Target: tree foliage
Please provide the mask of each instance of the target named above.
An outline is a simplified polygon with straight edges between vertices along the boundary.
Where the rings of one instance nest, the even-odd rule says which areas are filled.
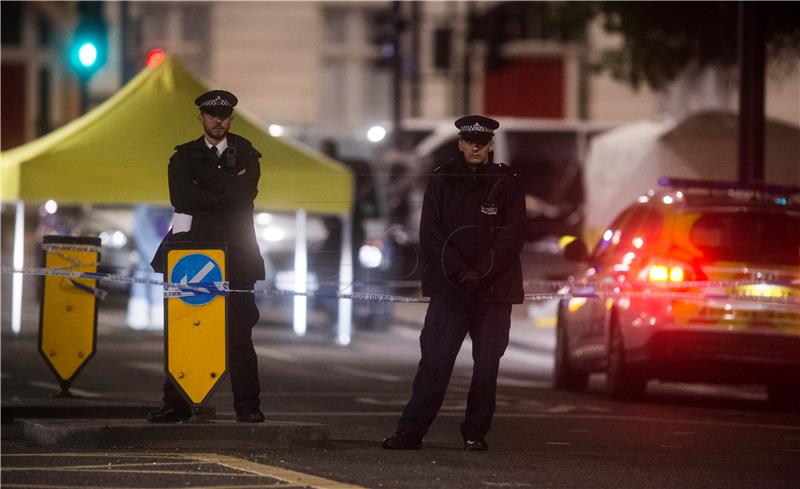
[[[561,19],[569,26],[584,19],[600,18],[604,28],[608,33],[621,35],[623,41],[620,48],[602,52],[595,68],[608,71],[616,78],[639,88],[643,83],[658,91],[689,69],[700,69],[710,66],[733,69],[738,63],[738,38],[740,2],[597,2],[586,4],[565,2],[555,4],[554,18]],[[763,11],[763,23],[768,56],[774,60],[797,60],[800,56],[800,4],[793,2],[758,2]],[[593,10],[587,15],[587,7]]]

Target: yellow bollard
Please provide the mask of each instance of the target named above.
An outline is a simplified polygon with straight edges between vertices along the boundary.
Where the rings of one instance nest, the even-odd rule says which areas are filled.
[[[193,291],[169,291],[165,296],[165,368],[167,375],[193,409],[194,414],[199,414],[202,407],[227,372],[227,299],[226,295],[210,294]],[[167,282],[179,284],[193,284],[225,281],[226,275],[226,250],[224,246],[211,246],[207,244],[191,245],[184,243],[168,243],[166,248]]]
[[[69,387],[79,372],[94,355],[96,345],[97,311],[96,280],[87,278],[70,278],[58,276],[44,276],[39,328],[38,350],[57,378],[61,387],[58,397],[74,397],[69,391]],[[101,243],[99,238],[89,237],[45,236],[43,242],[45,267],[76,272],[96,272],[100,257]]]

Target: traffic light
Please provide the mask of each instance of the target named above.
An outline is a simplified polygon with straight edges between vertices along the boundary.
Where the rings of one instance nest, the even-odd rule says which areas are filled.
[[[383,9],[372,12],[368,26],[369,30],[368,38],[371,43],[379,48],[377,50],[377,55],[373,60],[373,65],[379,68],[391,68],[394,64],[398,46],[400,30],[402,26],[401,22],[391,9]]]
[[[164,60],[166,55],[164,50],[159,48],[151,49],[146,58],[146,63],[148,67],[153,68],[159,64]]]
[[[71,46],[69,55],[71,68],[81,81],[88,81],[107,62],[108,42],[107,26],[103,14],[103,3],[98,1],[82,1],[77,4],[79,18]]]

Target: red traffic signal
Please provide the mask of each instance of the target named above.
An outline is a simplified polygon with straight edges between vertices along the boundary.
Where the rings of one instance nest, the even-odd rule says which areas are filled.
[[[162,62],[166,55],[164,50],[159,48],[151,49],[146,58],[146,63],[148,67],[152,68],[156,66]]]

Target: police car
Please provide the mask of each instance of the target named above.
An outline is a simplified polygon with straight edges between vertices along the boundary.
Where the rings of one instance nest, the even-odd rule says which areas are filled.
[[[581,239],[567,245],[567,257],[583,264],[585,269],[571,297],[560,302],[558,309],[554,387],[569,390],[585,390],[590,372],[606,371],[608,393],[615,398],[640,398],[649,380],[766,385],[770,403],[781,406],[796,406],[800,398],[800,213],[799,188],[769,186],[743,187],[731,183],[661,178],[665,190],[642,196],[613,221],[590,254]]]

